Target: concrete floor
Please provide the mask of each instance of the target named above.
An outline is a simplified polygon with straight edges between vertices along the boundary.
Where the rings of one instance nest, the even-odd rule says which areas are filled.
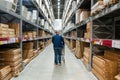
[[[55,66],[54,63],[54,55],[53,51],[52,44],[48,46],[47,46],[45,50],[42,52],[41,52],[39,56],[38,56],[28,64],[24,70],[20,73],[19,77],[10,79],[13,80],[97,80],[92,73],[87,70],[86,69],[83,64],[79,59],[76,59],[69,49],[66,46],[65,51],[65,57],[66,61],[65,65],[63,62],[61,66]]]

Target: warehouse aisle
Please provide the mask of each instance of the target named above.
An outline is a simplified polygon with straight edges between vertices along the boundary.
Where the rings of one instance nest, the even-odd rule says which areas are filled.
[[[74,56],[66,46],[65,50],[66,48],[65,52],[66,54],[65,59],[66,57],[66,63],[61,65],[62,66],[55,66],[54,63],[53,56],[54,58],[52,44],[48,46],[47,46],[45,50],[31,62],[29,63],[19,76],[19,77],[11,79],[12,80],[97,80],[93,75],[92,73],[87,71],[82,62],[74,57]]]

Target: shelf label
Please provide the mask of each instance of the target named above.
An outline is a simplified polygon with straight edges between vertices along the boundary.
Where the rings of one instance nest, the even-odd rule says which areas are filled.
[[[2,41],[0,41],[0,45],[2,45]]]
[[[112,47],[117,48],[119,48],[120,50],[120,41],[116,40],[113,40],[112,43]]]

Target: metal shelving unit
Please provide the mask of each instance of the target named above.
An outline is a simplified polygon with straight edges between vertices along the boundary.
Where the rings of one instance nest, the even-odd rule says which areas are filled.
[[[70,40],[68,39],[72,40],[76,40],[82,42],[89,43],[90,49],[90,61],[88,67],[89,70],[91,70],[92,66],[92,58],[94,54],[93,51],[92,52],[94,46],[97,45],[103,47],[105,47],[111,49],[111,48],[114,49],[120,49],[120,39],[118,32],[119,34],[120,29],[117,27],[119,27],[120,17],[119,18],[120,14],[119,14],[120,12],[120,2],[116,3],[116,4],[106,7],[95,15],[89,17],[83,21],[75,25],[75,27],[71,28],[68,30],[64,32],[63,33],[65,39]],[[84,38],[84,36],[80,36],[79,37],[77,36],[76,38],[72,38],[72,36],[68,36],[72,31],[76,29],[76,32],[80,34],[77,34],[77,35],[81,34],[82,35],[84,31],[86,28],[86,26],[88,22],[91,22],[91,26],[92,24],[90,31],[90,35],[91,37],[87,39],[88,38]],[[80,1],[77,5],[77,8],[84,9],[89,9],[90,11],[91,7],[89,6],[94,6],[92,5],[96,2],[93,0],[84,0]],[[67,23],[63,23],[63,24],[67,24],[70,20],[68,20]],[[75,16],[72,16],[68,19],[70,19]],[[66,26],[62,25],[65,27],[63,28],[64,30]],[[88,3],[89,2],[91,3]]]
[[[22,16],[22,6],[24,2],[24,0],[18,0],[18,6],[20,7],[18,7],[16,12],[10,11],[12,10],[7,10],[7,9],[1,6],[0,7],[0,15],[1,13],[0,18],[0,23],[6,23],[4,24],[9,23],[18,23],[19,25],[20,30],[19,31],[19,36],[17,37],[6,37],[0,38],[0,46],[7,46],[8,44],[10,45],[14,45],[12,46],[16,45],[20,47],[19,48],[21,49],[21,56],[23,53],[23,49],[22,51],[23,43],[26,42],[36,42],[34,43],[36,46],[35,50],[36,49],[38,49],[38,42],[41,40],[44,42],[51,39],[51,35],[54,33],[50,31],[37,24],[30,21],[26,19]],[[29,6],[33,6],[34,9],[38,10],[40,15],[42,15],[39,17],[43,17],[49,24],[53,29],[53,23],[50,23],[46,16],[45,15],[35,2],[35,0],[28,0],[31,5]],[[30,31],[36,31],[37,34],[36,37],[24,37],[22,36],[24,31],[27,31],[25,30]],[[50,35],[47,36],[38,36],[38,31],[41,30],[46,31],[44,32]],[[25,67],[23,64],[23,68]],[[21,63],[23,63],[22,61]]]

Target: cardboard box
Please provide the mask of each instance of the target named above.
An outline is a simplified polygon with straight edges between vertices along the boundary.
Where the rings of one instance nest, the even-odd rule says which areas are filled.
[[[33,57],[33,49],[29,50],[24,50],[23,53],[23,59],[31,59],[29,58]]]
[[[1,80],[9,80],[13,77],[12,76],[10,72],[4,79]]]
[[[9,62],[5,61],[0,61],[0,65],[10,65],[10,67],[14,67],[18,65],[18,64],[22,62],[22,58],[17,59],[19,60]]]
[[[80,41],[76,41],[76,57],[78,58],[82,58],[83,56],[82,47],[81,49],[82,46]]]
[[[13,49],[9,49],[5,48],[2,49],[1,47],[0,52],[0,54],[4,55],[2,54],[6,55],[10,55],[8,56],[13,55],[13,56],[16,55],[20,54],[20,50],[21,52],[20,48],[16,49],[17,48]]]
[[[109,50],[105,50],[104,57],[104,58],[114,61],[118,62],[117,63],[117,73],[119,73],[120,71],[120,65],[119,67],[120,63],[120,51],[115,51]]]
[[[106,59],[100,56],[93,56],[93,67],[99,75],[101,75],[104,79],[105,80],[114,80],[114,77],[117,73],[117,69],[116,71],[117,67],[117,62]]]
[[[11,71],[13,72],[17,71],[20,67],[22,67],[21,63],[20,62],[17,66],[11,67]]]
[[[80,15],[80,22],[84,21],[84,20],[90,16],[90,11],[85,11],[83,10]]]
[[[21,59],[21,54],[19,54],[19,55],[11,57],[4,57],[0,56],[0,61],[15,61],[19,59],[20,57]]]
[[[33,44],[34,46],[33,42],[26,42],[28,43],[23,43],[23,50],[26,50],[33,49]]]
[[[94,69],[92,69],[93,74],[100,80],[106,80]]]
[[[19,37],[20,35],[20,24],[18,23],[9,23],[9,25],[8,23],[9,27],[15,30],[15,37]]]
[[[25,59],[23,62],[24,65],[26,66],[30,61],[30,59]]]
[[[95,14],[95,13],[100,11],[100,10],[104,9],[105,6],[104,5],[103,1],[99,0],[101,1],[98,1],[95,3],[96,4],[91,7],[91,14]]]
[[[0,80],[3,80],[11,71],[11,70],[10,66],[0,66]]]

